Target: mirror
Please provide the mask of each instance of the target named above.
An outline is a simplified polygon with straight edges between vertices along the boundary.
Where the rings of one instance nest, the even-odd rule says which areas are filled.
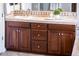
[[[8,13],[9,13],[14,10],[25,10],[25,11],[29,9],[33,11],[46,11],[55,10],[57,8],[61,8],[66,12],[76,12],[77,7],[76,9],[77,4],[75,3],[6,3],[7,14]]]

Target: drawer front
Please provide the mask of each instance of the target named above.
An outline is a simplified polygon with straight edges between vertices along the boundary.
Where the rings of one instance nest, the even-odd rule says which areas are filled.
[[[8,26],[13,27],[23,27],[30,28],[30,24],[25,22],[17,22],[13,21],[9,21],[7,22]]]
[[[32,41],[32,52],[36,52],[43,53],[47,53],[47,42],[45,41]]]
[[[47,28],[47,24],[36,23],[32,23],[31,26],[32,29],[44,30],[48,29]]]
[[[75,25],[71,25],[59,24],[48,24],[48,29],[51,30],[66,30],[71,31],[75,31]]]
[[[31,33],[32,36],[32,40],[47,40],[47,29],[46,31],[44,30],[32,30]]]

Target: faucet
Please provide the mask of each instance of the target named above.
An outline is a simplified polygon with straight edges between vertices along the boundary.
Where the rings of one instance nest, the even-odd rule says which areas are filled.
[[[31,13],[31,10],[29,9],[27,9],[27,15],[28,17]]]

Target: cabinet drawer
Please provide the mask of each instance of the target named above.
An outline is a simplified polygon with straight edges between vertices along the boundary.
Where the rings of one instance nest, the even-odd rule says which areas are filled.
[[[71,31],[75,31],[75,25],[71,25],[59,24],[48,24],[48,29],[51,30],[66,30]]]
[[[23,27],[30,28],[30,24],[25,22],[17,22],[13,21],[9,21],[7,22],[8,26],[13,27]]]
[[[32,37],[32,40],[47,40],[47,30],[33,30],[31,31],[32,35],[31,33]]]
[[[32,52],[33,52],[46,53],[47,51],[47,42],[45,41],[32,41]]]
[[[41,30],[39,29],[43,30],[46,30],[47,28],[47,24],[37,23],[32,23],[31,26],[32,29],[36,29]]]

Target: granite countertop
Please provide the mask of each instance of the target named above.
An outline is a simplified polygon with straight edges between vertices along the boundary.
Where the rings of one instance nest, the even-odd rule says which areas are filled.
[[[64,24],[73,25],[77,25],[77,24],[76,21],[77,23],[77,18],[75,17],[67,17],[63,16],[58,19],[57,19],[53,17],[54,18],[44,17],[38,17],[26,16],[6,16],[6,21],[15,21],[24,22],[28,22],[41,23],[45,23],[58,24]]]

